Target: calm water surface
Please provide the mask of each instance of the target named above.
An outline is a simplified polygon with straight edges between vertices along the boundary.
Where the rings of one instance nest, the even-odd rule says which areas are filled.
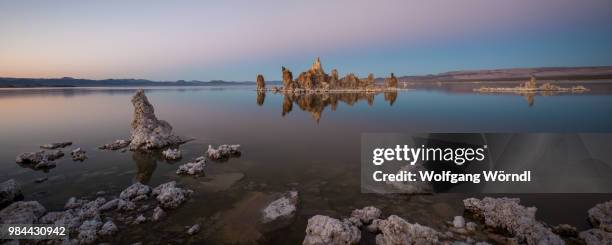
[[[0,182],[13,177],[21,184],[26,200],[38,200],[49,210],[60,210],[70,196],[94,198],[97,191],[105,191],[109,198],[137,180],[153,186],[172,180],[195,191],[194,196],[181,208],[172,211],[165,221],[123,228],[116,241],[138,241],[159,242],[167,238],[180,242],[232,243],[258,240],[262,243],[292,244],[302,242],[307,219],[317,213],[340,217],[349,215],[352,209],[372,205],[380,207],[385,214],[398,214],[410,221],[443,228],[444,222],[463,212],[461,200],[469,195],[447,194],[409,196],[405,195],[380,196],[360,194],[360,133],[368,132],[612,132],[612,96],[607,94],[567,94],[550,96],[486,95],[471,93],[452,93],[435,90],[416,90],[377,95],[353,94],[336,95],[326,102],[317,96],[297,98],[271,93],[257,95],[252,87],[203,87],[197,88],[151,88],[146,91],[158,117],[168,121],[174,128],[175,134],[196,139],[182,146],[183,160],[176,162],[161,160],[158,154],[98,150],[97,146],[128,136],[133,110],[130,99],[136,88],[13,89],[0,90]],[[538,217],[552,224],[567,223],[586,228],[586,210],[596,202],[611,199],[612,195],[573,194],[569,195],[520,195],[525,204],[538,206]],[[299,189],[301,202],[296,221],[281,230],[260,227],[255,219],[263,202],[269,199],[271,193],[283,192],[291,189]],[[60,141],[73,141],[74,145],[64,150],[80,147],[86,150],[89,158],[84,162],[74,162],[67,156],[57,161],[57,167],[46,171],[37,171],[17,165],[14,157],[21,152],[36,151],[41,144]],[[206,176],[199,178],[177,176],[174,172],[179,165],[203,154],[209,144],[241,144],[243,155],[223,163],[211,162],[206,165]],[[204,231],[191,238],[183,237],[184,227],[197,222],[204,224]],[[36,184],[33,180],[47,176],[47,182]]]

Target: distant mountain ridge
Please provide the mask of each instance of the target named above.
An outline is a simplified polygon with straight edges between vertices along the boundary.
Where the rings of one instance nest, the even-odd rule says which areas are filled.
[[[454,81],[511,81],[524,80],[534,76],[539,79],[561,80],[612,79],[612,66],[594,66],[590,67],[550,67],[528,68],[490,69],[457,71],[453,71],[436,74],[416,76],[402,76],[397,78],[403,82],[421,82]],[[0,77],[0,88],[46,87],[85,87],[110,86],[114,87],[125,86],[218,86],[245,85],[255,85],[255,81],[234,81],[212,80],[207,82],[199,81],[186,81],[182,80],[174,81],[155,81],[143,79],[109,79],[97,80],[66,77],[60,78],[16,78]],[[265,81],[270,85],[282,85],[281,81]],[[375,79],[379,82],[382,78]]]
[[[108,79],[98,80],[74,78],[69,77],[57,78],[12,78],[0,77],[0,87],[5,88],[41,87],[80,87],[117,86],[122,86],[126,87],[133,86],[216,86],[239,85],[254,85],[254,82],[246,81],[235,82],[231,81],[214,80],[206,82],[198,81],[186,81],[182,80],[174,81],[154,81],[143,79]]]
[[[491,69],[487,70],[477,70],[455,71],[441,73],[432,75],[418,76],[402,76],[399,80],[406,81],[492,81],[502,81],[523,80],[534,76],[540,79],[557,79],[561,80],[568,79],[597,79],[612,78],[612,66],[595,66],[591,67],[550,67],[528,68]]]

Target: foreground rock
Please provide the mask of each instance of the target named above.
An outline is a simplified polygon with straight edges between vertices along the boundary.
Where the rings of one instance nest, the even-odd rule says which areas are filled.
[[[80,148],[76,148],[71,152],[72,160],[75,161],[85,161],[83,160],[87,159],[86,151],[85,151]]]
[[[162,184],[155,188],[152,193],[156,198],[159,203],[160,207],[167,209],[173,209],[179,207],[182,203],[186,201],[188,197],[192,194],[192,191],[176,187],[176,181],[172,181],[167,183]]]
[[[372,221],[376,219],[380,219],[382,215],[382,211],[381,210],[377,208],[372,206],[367,206],[369,207],[365,207],[362,209],[357,209],[352,212],[351,217],[357,218],[360,222],[364,224],[368,224],[372,222]]]
[[[605,244],[607,245],[612,244],[612,233],[599,229],[591,229],[589,230],[583,231],[578,234],[579,238],[583,240],[587,245],[600,245]]]
[[[297,209],[298,199],[298,191],[290,191],[282,195],[282,197],[272,202],[267,206],[263,210],[263,223],[268,223],[274,221],[281,218],[284,219],[288,219],[293,217]]]
[[[212,160],[226,160],[230,158],[231,157],[238,156],[242,153],[239,150],[240,145],[221,145],[216,149],[212,148],[211,144],[208,147],[207,154],[208,158]]]
[[[596,228],[602,229],[607,232],[612,232],[612,200],[604,203],[598,204],[594,207],[588,210],[588,215],[590,223]]]
[[[152,191],[151,187],[150,187],[139,182],[136,182],[124,190],[120,193],[120,198],[125,200],[132,201],[140,201],[148,199]]]
[[[176,172],[176,174],[189,175],[198,175],[202,173],[203,173],[205,165],[206,159],[203,157],[199,157],[193,162],[189,162],[180,166],[179,167]]]
[[[315,245],[338,244],[358,244],[361,238],[361,232],[357,227],[349,222],[345,222],[326,216],[320,215],[316,215],[311,218],[308,221],[305,238],[303,242],[304,245]]]
[[[57,143],[52,143],[41,145],[40,148],[47,149],[52,149],[63,148],[72,145],[72,142],[55,142]]]
[[[37,223],[38,219],[47,211],[39,202],[35,201],[18,201],[20,202],[15,202],[0,211],[0,224],[30,224]]]
[[[494,198],[486,197],[481,200],[473,198],[463,200],[466,210],[472,213],[477,217],[483,220],[486,226],[503,230],[516,237],[519,243],[534,244],[564,244],[563,240],[540,222],[536,221],[535,217],[536,207],[531,207],[527,208],[523,206],[519,205],[520,199],[516,198]]]
[[[423,226],[417,223],[413,224],[409,223],[403,219],[395,215],[391,215],[385,220],[380,220],[378,227],[381,233],[376,236],[376,245],[383,245],[406,244],[435,244],[439,243],[441,234],[435,230],[426,226]]]
[[[15,201],[22,196],[21,190],[13,178],[6,181],[1,183],[0,184],[0,208],[11,203]]]
[[[130,148],[132,150],[146,150],[157,149],[172,145],[180,144],[185,142],[180,137],[176,136],[172,133],[172,126],[167,122],[163,120],[158,120],[155,115],[153,106],[150,103],[143,90],[141,89],[136,92],[131,101],[132,101],[134,108],[134,117],[132,123],[132,128]]]
[[[163,151],[162,150],[162,154],[166,159],[171,160],[179,160],[182,156],[181,151],[177,149],[170,149],[170,148]]]
[[[105,144],[97,148],[104,150],[117,150],[125,148],[130,145],[131,141],[132,140],[128,140],[118,139],[111,143]]]
[[[16,158],[16,162],[22,164],[30,166],[36,169],[43,169],[55,167],[55,163],[53,161],[58,159],[65,155],[63,152],[58,150],[54,151],[47,152],[43,150],[35,152],[28,152],[19,154]]]

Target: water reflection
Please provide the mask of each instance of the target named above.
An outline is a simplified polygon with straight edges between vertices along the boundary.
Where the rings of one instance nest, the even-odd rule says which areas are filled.
[[[291,112],[293,108],[293,104],[295,104],[302,110],[310,113],[317,122],[320,121],[322,114],[326,107],[331,106],[331,110],[335,111],[339,103],[342,102],[350,106],[352,106],[361,100],[365,100],[369,106],[373,106],[375,97],[379,94],[383,93],[384,99],[391,107],[395,102],[398,95],[398,91],[388,91],[390,92],[351,92],[329,93],[283,93],[282,117]],[[257,92],[257,104],[261,106],[264,102],[265,98],[265,92]]]
[[[153,154],[138,152],[132,152],[132,158],[136,164],[137,170],[136,174],[135,179],[139,182],[146,184],[150,181],[153,174],[157,166],[157,160],[160,159]]]

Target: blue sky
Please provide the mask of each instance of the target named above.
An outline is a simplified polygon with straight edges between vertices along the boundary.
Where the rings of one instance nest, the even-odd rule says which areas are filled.
[[[316,56],[320,56],[325,69],[337,68],[341,75],[352,72],[364,77],[370,72],[383,77],[391,72],[402,75],[430,74],[454,70],[549,66],[589,66],[612,65],[612,0],[541,0],[535,1],[521,0],[509,1],[463,0],[402,1],[398,0],[370,1],[176,1],[0,1],[0,77],[59,77],[68,76],[84,78],[140,78],[158,80],[253,80],[259,72],[269,80],[280,79],[280,66],[286,66],[296,73],[308,68]]]

